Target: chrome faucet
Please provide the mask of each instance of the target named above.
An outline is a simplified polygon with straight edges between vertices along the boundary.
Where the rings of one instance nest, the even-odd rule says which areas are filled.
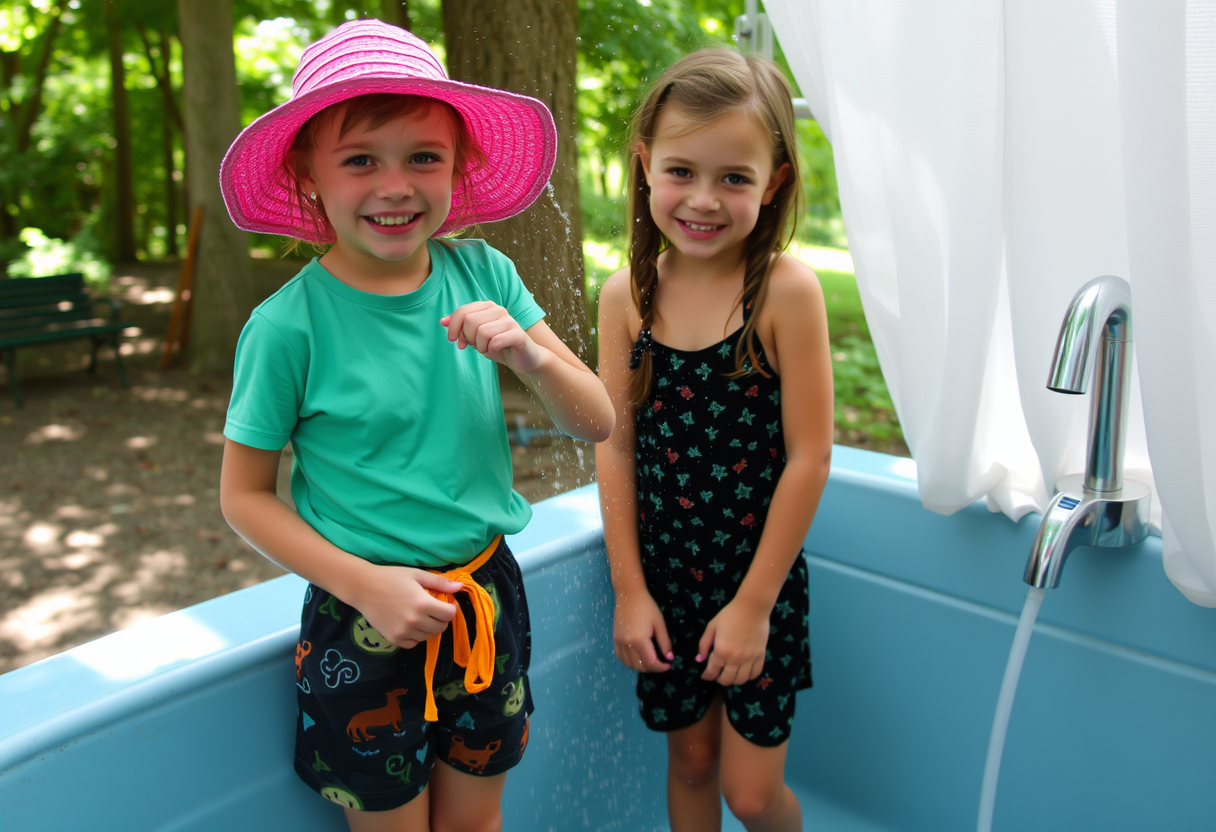
[[[1133,348],[1129,285],[1122,279],[1111,275],[1092,279],[1077,292],[1067,312],[1058,337],[1047,388],[1062,393],[1085,394],[1088,370],[1093,363],[1094,388],[1092,393],[1084,475],[1063,476],[1056,484],[1056,493],[1044,513],[1023,577],[1034,588],[1056,588],[1067,556],[1078,546],[1121,547],[1137,544],[1147,536],[1150,490],[1143,482],[1123,479],[1123,461]]]

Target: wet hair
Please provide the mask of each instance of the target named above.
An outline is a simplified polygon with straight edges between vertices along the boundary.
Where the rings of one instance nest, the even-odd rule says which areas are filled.
[[[364,125],[373,130],[399,117],[425,118],[437,109],[447,113],[454,130],[454,168],[457,178],[463,183],[474,170],[485,162],[484,152],[473,139],[460,113],[448,103],[431,97],[403,94],[373,93],[344,100],[317,113],[304,123],[296,134],[283,163],[285,175],[293,184],[293,195],[300,214],[315,224],[319,237],[332,237],[334,233],[320,198],[314,202],[305,192],[298,169],[298,161],[313,152],[319,133],[339,120],[339,139],[351,130]],[[290,240],[287,246],[288,253],[294,252],[301,244],[301,240]],[[320,252],[323,246],[314,246]]]
[[[632,296],[642,320],[642,331],[649,330],[653,324],[658,257],[671,244],[655,223],[649,210],[650,191],[636,145],[653,146],[661,113],[673,107],[696,124],[704,124],[729,113],[743,112],[753,117],[771,141],[773,172],[788,163],[791,169],[768,205],[762,205],[755,226],[746,241],[744,287],[736,305],[747,303],[756,312],[763,306],[776,253],[783,251],[792,239],[802,192],[795,142],[795,124],[789,83],[774,62],[754,54],[745,55],[728,48],[714,47],[692,53],[665,70],[634,115],[631,128],[629,173],[631,246],[630,257]],[[759,366],[755,315],[749,316],[735,346],[735,371],[729,374],[733,379],[756,372],[766,377],[768,373]],[[648,349],[641,354],[641,364],[633,372],[630,385],[631,402],[637,407],[649,400],[652,377],[652,360]]]

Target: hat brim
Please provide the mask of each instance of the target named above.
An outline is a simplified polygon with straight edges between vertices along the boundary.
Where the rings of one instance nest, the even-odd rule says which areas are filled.
[[[261,116],[244,129],[226,153],[220,168],[220,183],[226,205],[236,227],[249,231],[284,235],[312,243],[333,243],[333,233],[324,236],[312,217],[303,214],[296,195],[296,183],[282,164],[299,130],[307,120],[328,107],[354,97],[378,93],[420,95],[448,103],[460,113],[471,136],[483,152],[486,162],[470,170],[453,188],[451,212],[435,235],[447,234],[477,223],[501,220],[524,211],[547,186],[556,158],[556,132],[551,114],[542,103],[530,97],[456,81],[373,76],[331,85],[295,98]]]

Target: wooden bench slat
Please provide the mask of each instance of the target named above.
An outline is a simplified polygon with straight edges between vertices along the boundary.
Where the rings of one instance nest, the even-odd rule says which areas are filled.
[[[26,307],[55,307],[62,303],[70,303],[74,305],[92,305],[92,297],[82,292],[64,292],[60,293],[42,292],[38,294],[12,294],[0,297],[0,310],[14,310]]]
[[[27,310],[27,314],[0,315],[0,331],[6,328],[30,326],[36,325],[40,322],[52,323],[60,321],[68,321],[97,318],[97,314],[90,308],[73,308],[61,311],[57,309],[45,307],[40,307],[35,309]]]
[[[83,274],[73,273],[64,275],[34,278],[8,278],[0,279],[0,298],[26,295],[51,294],[63,294],[82,291],[84,284]]]
[[[13,322],[41,318],[54,320],[98,317],[91,306],[74,306],[61,309],[55,306],[41,306],[20,310],[12,310],[0,311],[0,326]]]
[[[95,334],[109,334],[122,331],[127,325],[122,322],[113,323],[104,319],[90,319],[63,323],[53,324],[45,327],[24,329],[6,332],[0,330],[0,348],[30,343],[80,337]]]

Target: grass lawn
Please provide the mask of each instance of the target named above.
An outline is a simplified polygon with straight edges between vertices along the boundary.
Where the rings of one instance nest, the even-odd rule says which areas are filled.
[[[857,287],[851,258],[846,250],[794,245],[791,252],[816,270],[824,292],[833,360],[835,399],[835,438],[837,443],[905,456],[909,454],[873,345]]]

